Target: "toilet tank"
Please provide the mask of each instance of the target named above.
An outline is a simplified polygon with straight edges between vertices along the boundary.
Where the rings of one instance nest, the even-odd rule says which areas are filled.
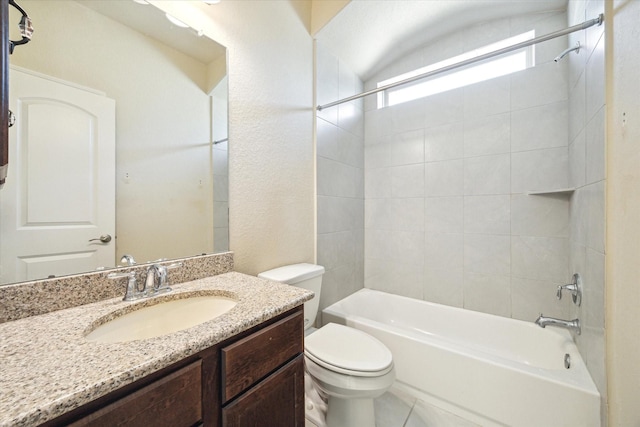
[[[305,263],[284,266],[260,273],[257,277],[291,285],[313,291],[315,294],[312,299],[304,303],[304,329],[310,328],[314,324],[318,310],[321,290],[322,276],[325,270],[323,266]]]

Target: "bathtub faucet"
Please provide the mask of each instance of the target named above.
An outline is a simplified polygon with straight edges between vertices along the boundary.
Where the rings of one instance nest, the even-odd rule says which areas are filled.
[[[542,314],[535,320],[535,324],[543,328],[544,328],[548,325],[560,327],[575,331],[579,336],[581,333],[581,328],[579,319],[575,319],[570,321],[549,317],[546,317]]]

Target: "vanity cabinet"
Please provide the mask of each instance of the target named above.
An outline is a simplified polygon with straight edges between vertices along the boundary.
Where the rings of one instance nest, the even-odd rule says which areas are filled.
[[[302,305],[277,317],[98,399],[42,425],[47,427],[60,426],[141,426],[192,427],[196,426],[213,427],[234,427],[262,425],[272,427],[304,427],[303,314]]]

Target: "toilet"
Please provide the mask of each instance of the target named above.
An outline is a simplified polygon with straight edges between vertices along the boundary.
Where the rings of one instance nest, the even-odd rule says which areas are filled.
[[[375,338],[360,330],[339,324],[330,323],[318,329],[313,328],[318,310],[324,267],[312,264],[303,263],[281,267],[261,273],[258,277],[299,287],[313,291],[315,295],[313,299],[304,304],[305,352],[305,401],[307,418],[319,427],[375,427],[373,399],[385,393],[395,381],[395,371],[390,350]],[[326,419],[324,413],[325,405],[320,396],[327,397]]]

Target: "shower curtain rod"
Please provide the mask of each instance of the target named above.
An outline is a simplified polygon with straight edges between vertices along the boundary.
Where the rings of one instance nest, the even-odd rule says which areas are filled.
[[[559,37],[597,25],[601,25],[604,21],[604,14],[600,14],[598,17],[573,26],[526,41],[491,52],[453,64],[434,70],[409,78],[358,94],[329,103],[317,106],[318,111],[347,102],[354,100],[383,91],[429,77],[494,57],[506,53]]]

